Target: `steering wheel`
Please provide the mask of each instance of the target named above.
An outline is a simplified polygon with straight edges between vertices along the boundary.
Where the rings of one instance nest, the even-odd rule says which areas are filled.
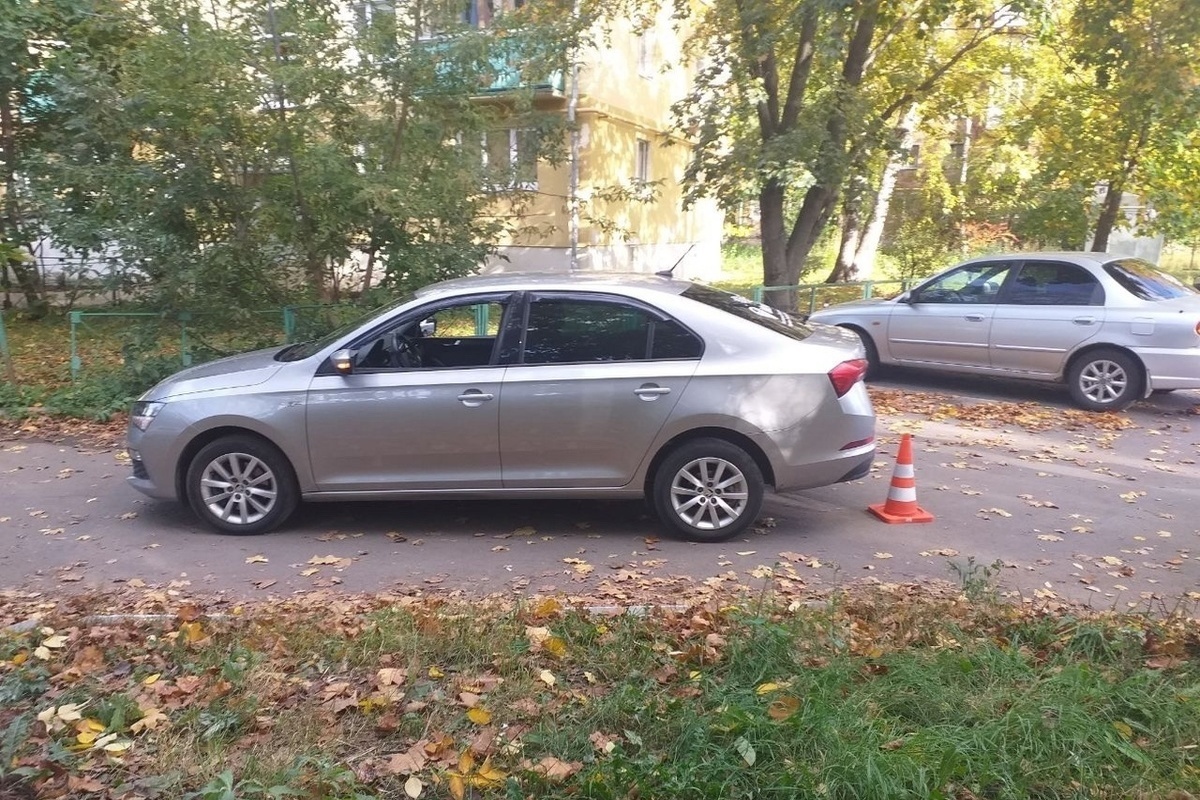
[[[396,331],[392,335],[390,354],[392,366],[407,369],[422,367],[421,357],[414,340],[400,332]]]

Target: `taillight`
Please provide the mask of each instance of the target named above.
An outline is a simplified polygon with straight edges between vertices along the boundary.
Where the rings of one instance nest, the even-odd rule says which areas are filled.
[[[838,397],[845,395],[856,383],[864,378],[868,367],[868,362],[864,359],[853,359],[842,362],[835,367],[827,374]]]

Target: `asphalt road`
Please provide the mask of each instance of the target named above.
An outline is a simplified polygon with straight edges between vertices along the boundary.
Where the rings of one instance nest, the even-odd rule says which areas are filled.
[[[991,427],[906,415],[880,417],[880,452],[873,475],[849,484],[768,498],[756,532],[720,546],[678,542],[661,532],[640,503],[530,501],[453,501],[303,505],[286,529],[264,536],[235,538],[209,532],[182,505],[148,500],[126,485],[123,453],[28,440],[0,440],[0,588],[18,587],[51,593],[146,585],[240,597],[328,588],[359,592],[410,586],[460,588],[473,592],[588,592],[603,584],[618,601],[621,582],[687,576],[696,581],[728,579],[752,585],[783,562],[808,586],[819,588],[862,579],[886,581],[958,580],[994,569],[1001,587],[1030,599],[1060,598],[1086,601],[1098,607],[1172,609],[1200,598],[1200,416],[1195,415],[1200,393],[1179,392],[1140,403],[1127,413],[1135,427],[1119,431],[1084,429],[1033,432],[1001,420]],[[878,385],[903,391],[951,391],[963,402],[1037,402],[1051,415],[1069,406],[1062,390],[1014,383],[905,374]],[[914,433],[918,503],[936,516],[929,524],[886,525],[864,511],[886,497],[900,431]]]

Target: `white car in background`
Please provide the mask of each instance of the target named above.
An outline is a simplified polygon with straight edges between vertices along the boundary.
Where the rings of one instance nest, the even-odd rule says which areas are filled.
[[[1089,252],[1008,253],[970,259],[895,297],[838,304],[811,314],[810,321],[834,324],[857,333],[863,342],[874,372],[882,364],[1065,383],[1076,405],[1095,411],[1120,410],[1152,392],[1200,388],[1200,292],[1143,260]]]

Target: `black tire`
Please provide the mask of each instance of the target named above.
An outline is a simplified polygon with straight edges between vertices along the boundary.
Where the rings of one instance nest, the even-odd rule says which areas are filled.
[[[865,357],[868,363],[867,370],[864,377],[869,380],[880,377],[883,369],[879,356],[878,350],[871,336],[861,329],[854,327],[846,326],[848,330],[856,334],[862,343],[865,351]]]
[[[720,542],[741,534],[755,522],[761,509],[764,495],[764,482],[761,470],[752,457],[739,447],[721,439],[703,438],[682,444],[665,458],[655,473],[652,489],[653,507],[660,521],[673,532],[693,541],[704,542]]]
[[[235,435],[220,438],[203,447],[193,458],[186,474],[186,491],[189,504],[198,517],[210,526],[223,533],[246,535],[263,533],[278,527],[292,514],[299,502],[299,493],[294,472],[286,457],[276,448],[264,440],[248,435]]]
[[[1093,411],[1118,411],[1126,408],[1142,396],[1144,378],[1141,365],[1132,356],[1115,349],[1102,348],[1087,352],[1072,363],[1067,374],[1068,387],[1073,401],[1082,408]]]

